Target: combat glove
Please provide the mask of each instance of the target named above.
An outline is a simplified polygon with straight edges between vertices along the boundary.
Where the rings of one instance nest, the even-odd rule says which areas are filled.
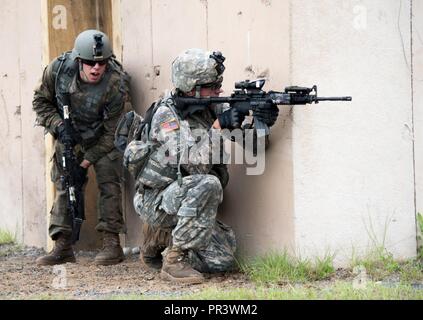
[[[87,180],[87,169],[84,168],[79,165],[78,165],[74,167],[76,168],[75,169],[73,173],[74,175],[74,180],[75,186],[78,190],[82,190],[83,185],[84,185]]]
[[[66,134],[65,126],[64,124],[60,124],[56,129],[56,135],[59,142],[63,144],[68,143],[70,143],[72,147],[81,142],[80,141],[79,136],[76,131],[72,128],[71,129],[69,133],[70,134]]]
[[[236,108],[233,107],[219,115],[217,117],[219,121],[220,127],[223,129],[230,129],[239,128],[244,120],[245,116],[245,115],[238,111]]]
[[[256,119],[264,123],[269,127],[273,126],[277,119],[279,114],[279,109],[274,103],[270,102],[266,102],[266,103],[258,105],[255,110],[254,109],[253,115]]]

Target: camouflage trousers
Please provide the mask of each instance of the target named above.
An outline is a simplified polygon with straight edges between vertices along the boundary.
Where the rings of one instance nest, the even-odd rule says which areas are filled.
[[[183,177],[181,187],[176,180],[163,190],[157,189],[149,189],[139,190],[134,198],[134,206],[144,223],[147,223],[155,228],[172,229],[172,247],[186,251],[188,260],[192,267],[201,272],[206,272],[210,273],[228,271],[234,267],[236,246],[235,235],[231,228],[216,219],[217,209],[223,198],[223,192],[219,179],[211,175],[199,174]]]
[[[113,233],[122,233],[126,231],[122,213],[121,178],[122,172],[121,165],[122,161],[121,154],[115,149],[103,157],[93,165],[95,171],[99,195],[97,206],[97,211],[98,223],[96,226],[96,231],[107,231]],[[56,142],[55,151],[51,173],[51,179],[54,183],[56,188],[56,198],[51,212],[51,216],[49,228],[49,235],[55,241],[59,232],[68,233],[72,232],[72,220],[67,211],[67,200],[66,191],[60,179],[63,171],[61,163],[63,148],[62,144]],[[75,152],[78,162],[82,162],[84,154],[80,148],[76,147]],[[86,184],[81,188],[84,192]]]

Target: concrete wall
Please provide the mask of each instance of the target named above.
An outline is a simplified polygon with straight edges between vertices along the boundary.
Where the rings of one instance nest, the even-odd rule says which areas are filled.
[[[318,1],[292,0],[292,49],[291,60],[292,82],[304,84],[319,84],[320,95],[353,95],[353,103],[323,103],[316,107],[294,108],[293,140],[295,236],[297,249],[308,256],[327,253],[336,253],[339,263],[347,262],[352,256],[352,252],[364,253],[374,247],[384,245],[398,258],[413,257],[416,251],[414,189],[411,86],[410,59],[410,1],[336,1],[332,0]]]
[[[2,43],[2,53],[0,75],[0,152],[1,156],[0,167],[0,192],[1,196],[0,227],[15,233],[18,240],[30,245],[44,246],[46,241],[45,192],[45,174],[43,129],[34,128],[35,115],[32,111],[32,103],[33,90],[42,71],[42,38],[40,14],[41,10],[41,2],[28,0],[20,1],[13,1],[1,0],[0,5],[0,43]]]
[[[413,68],[414,110],[414,127],[415,129],[414,134],[415,148],[416,178],[417,212],[423,213],[423,107],[422,109],[423,103],[423,1],[413,1],[413,56],[414,54],[413,60],[414,64]]]
[[[416,206],[417,212],[423,213],[423,110],[422,105],[423,107],[423,1],[413,1],[413,15],[414,15],[412,23],[413,33],[412,37],[413,41],[413,79],[414,129],[415,153],[416,177]]]

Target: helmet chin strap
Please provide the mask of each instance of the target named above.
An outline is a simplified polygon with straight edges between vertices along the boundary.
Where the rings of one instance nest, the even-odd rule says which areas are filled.
[[[82,75],[82,79],[84,82],[88,82],[88,77],[83,68],[83,65],[80,59],[79,61],[79,66],[80,76],[82,73],[83,77]]]

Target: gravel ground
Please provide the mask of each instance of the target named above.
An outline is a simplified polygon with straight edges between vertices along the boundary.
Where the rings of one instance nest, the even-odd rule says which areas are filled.
[[[8,245],[1,245],[0,250],[0,299],[40,299],[47,298],[86,299],[99,299],[131,294],[142,295],[144,299],[154,298],[158,296],[165,298],[171,296],[176,296],[198,292],[213,286],[223,289],[228,289],[236,287],[242,287],[249,288],[253,286],[242,273],[234,273],[214,275],[206,275],[207,281],[201,284],[189,285],[174,284],[160,279],[159,272],[151,271],[143,268],[139,261],[139,254],[130,254],[123,263],[111,266],[100,266],[94,265],[94,259],[96,252],[77,252],[77,263],[73,264],[69,263],[58,266],[44,266],[40,267],[35,264],[35,259],[46,252],[36,248],[25,248]]]

